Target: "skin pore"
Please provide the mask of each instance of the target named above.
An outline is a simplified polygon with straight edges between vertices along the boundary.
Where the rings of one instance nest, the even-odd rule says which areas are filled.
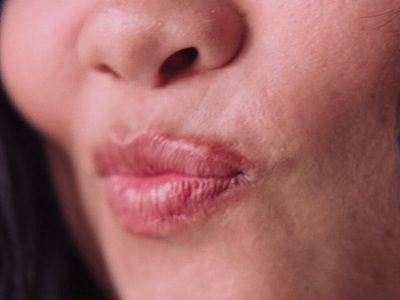
[[[349,299],[396,299],[400,293],[400,233],[399,186],[396,151],[398,108],[400,89],[400,19],[394,12],[400,8],[399,0],[318,1],[314,0],[197,0],[188,2],[183,0],[8,0],[2,14],[0,53],[1,75],[12,102],[31,125],[44,136],[56,190],[66,218],[79,246],[94,272],[109,293],[120,299],[262,299],[286,300]],[[149,130],[172,135],[179,138],[217,144],[244,157],[254,166],[251,171],[256,181],[240,194],[239,199],[221,206],[210,215],[189,222],[185,228],[176,232],[151,236],[128,232],[110,209],[107,193],[107,178],[99,173],[95,158],[96,150],[113,135],[124,141]],[[178,57],[170,68],[164,68],[166,60],[179,51],[195,47],[198,57]]]

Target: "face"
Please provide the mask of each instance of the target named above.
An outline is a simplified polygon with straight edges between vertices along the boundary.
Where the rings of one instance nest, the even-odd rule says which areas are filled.
[[[398,208],[399,190],[395,149],[400,88],[400,17],[395,13],[400,6],[399,0],[328,1],[210,0],[181,1],[91,0],[9,0],[3,13],[1,32],[1,75],[12,102],[22,114],[44,137],[58,197],[68,223],[91,268],[107,291],[120,299],[290,299],[398,299],[400,274],[400,217]]]

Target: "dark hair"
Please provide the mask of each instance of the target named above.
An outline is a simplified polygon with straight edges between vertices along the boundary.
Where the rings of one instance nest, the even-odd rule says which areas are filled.
[[[67,228],[52,188],[41,139],[24,121],[18,114],[7,99],[5,93],[1,89],[0,94],[0,300],[11,300],[46,299],[105,299],[80,256]]]

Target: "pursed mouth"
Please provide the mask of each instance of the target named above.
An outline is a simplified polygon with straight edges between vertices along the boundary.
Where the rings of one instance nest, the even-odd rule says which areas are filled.
[[[210,142],[204,142],[173,137],[167,134],[163,134],[150,131],[141,134],[131,139],[125,141],[121,141],[116,139],[111,139],[99,147],[95,154],[95,159],[101,175],[106,175],[125,174],[140,177],[145,177],[168,173],[179,173],[187,176],[202,177],[211,177],[215,178],[220,177],[232,177],[240,174],[249,176],[252,165],[239,154],[225,149],[222,145]]]
[[[101,176],[108,178],[108,198],[111,209],[128,231],[138,234],[154,236],[171,234],[185,227],[191,222],[214,212],[221,204],[237,199],[238,192],[255,180],[250,172],[252,165],[239,154],[228,150],[219,144],[178,138],[165,134],[148,131],[127,141],[110,140],[97,149],[95,157]]]

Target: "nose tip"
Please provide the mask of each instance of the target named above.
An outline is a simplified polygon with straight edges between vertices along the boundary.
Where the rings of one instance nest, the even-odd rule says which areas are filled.
[[[78,42],[78,50],[80,59],[85,67],[98,72],[104,72],[119,79],[136,81],[149,86],[157,86],[170,80],[188,69],[192,69],[200,72],[219,68],[224,66],[232,60],[239,52],[244,34],[244,24],[242,16],[236,8],[224,0],[193,0],[189,2],[182,0],[148,0],[146,1],[130,1],[130,5],[123,5],[116,7],[106,6],[94,12],[87,18],[80,31]]]

